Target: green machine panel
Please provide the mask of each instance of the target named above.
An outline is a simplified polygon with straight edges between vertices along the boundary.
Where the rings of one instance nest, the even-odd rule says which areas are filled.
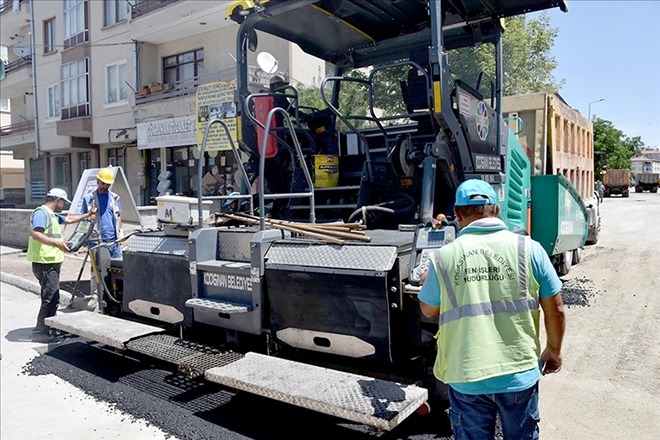
[[[508,153],[506,157],[506,180],[499,190],[504,193],[500,195],[500,218],[504,221],[508,228],[512,231],[529,228],[528,221],[528,213],[531,195],[530,186],[531,167],[529,159],[524,149],[516,136],[508,129]]]
[[[552,175],[533,176],[531,180],[532,200],[532,228],[531,232],[532,238],[539,242],[549,255],[555,255],[584,246],[588,231],[588,214],[585,206],[577,191],[567,178],[560,174]]]

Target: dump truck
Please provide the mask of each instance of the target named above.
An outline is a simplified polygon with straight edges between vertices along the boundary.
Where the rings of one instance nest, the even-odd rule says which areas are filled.
[[[629,197],[630,177],[630,169],[608,169],[604,176],[603,183],[605,188],[604,191],[604,196],[609,197],[614,194],[619,194],[623,197]]]
[[[101,279],[100,313],[81,311],[48,318],[47,325],[124,350],[141,353],[172,363],[178,370],[221,384],[386,430],[392,429],[431,398],[436,402],[446,398],[446,387],[433,377],[438,320],[425,318],[419,308],[420,279],[433,251],[453,241],[460,229],[452,214],[456,187],[467,179],[475,178],[490,182],[498,195],[501,217],[512,231],[533,231],[534,216],[551,216],[554,223],[539,240],[570,242],[573,250],[585,243],[588,225],[586,209],[577,190],[563,175],[545,175],[533,189],[531,160],[502,117],[502,63],[494,79],[484,73],[474,84],[450,75],[447,51],[489,43],[500,57],[502,52],[503,17],[556,7],[567,10],[566,2],[554,0],[474,1],[378,0],[241,1],[230,3],[226,16],[238,23],[234,135],[226,119],[209,120],[199,151],[203,158],[210,132],[216,129],[225,136],[235,160],[242,190],[230,195],[189,198],[158,199],[160,231],[136,233],[125,242],[122,261],[112,260],[102,246],[94,258]],[[278,35],[332,66],[334,71],[321,82],[318,92],[325,108],[311,108],[302,118],[295,84],[273,91],[254,90],[248,77],[250,62],[273,59],[257,52],[260,32]],[[381,89],[390,91],[400,101],[386,112],[374,107]],[[239,201],[237,212],[214,215],[211,205],[223,200]],[[347,99],[346,90],[368,102],[366,114],[357,114]],[[280,93],[293,104],[294,111],[275,104]],[[202,182],[203,164],[200,160],[197,181]]]
[[[640,192],[649,191],[652,193],[657,193],[658,189],[658,185],[660,181],[660,174],[658,173],[643,172],[635,174],[635,192]]]
[[[594,189],[594,162],[593,125],[589,120],[567,104],[560,95],[552,93],[537,93],[527,95],[507,96],[503,98],[503,114],[513,132],[516,133],[532,164],[533,174],[531,181],[532,187],[532,212],[537,211],[534,205],[543,203],[543,194],[538,194],[537,184],[544,179],[538,176],[546,176],[560,174],[568,179],[577,191],[588,212],[589,224],[586,244],[594,244],[598,242],[601,224],[599,199]],[[581,260],[583,249],[576,242],[545,240],[540,239],[560,275],[567,274],[573,264],[577,264]],[[556,225],[555,216],[546,217],[538,215],[533,217],[531,233],[535,239]],[[560,218],[565,215],[559,211]],[[534,197],[535,189],[538,196]]]

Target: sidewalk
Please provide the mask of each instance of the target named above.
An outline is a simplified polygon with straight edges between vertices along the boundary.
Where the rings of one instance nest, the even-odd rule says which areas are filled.
[[[8,246],[0,245],[0,281],[40,296],[40,286],[32,272],[31,264],[26,258],[26,254],[23,249]],[[65,254],[65,259],[62,264],[60,276],[60,305],[65,306],[71,303],[75,286],[78,295],[90,295],[90,265],[87,261],[81,275],[80,271],[84,260],[84,251],[76,254]],[[72,307],[80,309],[86,309],[87,301],[81,299],[74,301]],[[80,273],[80,280],[76,287],[75,284]]]

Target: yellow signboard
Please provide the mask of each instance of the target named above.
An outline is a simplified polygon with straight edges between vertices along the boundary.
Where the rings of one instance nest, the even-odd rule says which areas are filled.
[[[209,83],[198,86],[196,97],[197,121],[197,143],[198,149],[201,149],[204,135],[208,122],[217,118],[221,119],[227,124],[231,136],[236,144],[237,138],[237,111],[234,96],[236,89],[236,79],[230,81]],[[225,130],[221,124],[215,123],[209,132],[205,150],[207,151],[231,150],[231,146]]]

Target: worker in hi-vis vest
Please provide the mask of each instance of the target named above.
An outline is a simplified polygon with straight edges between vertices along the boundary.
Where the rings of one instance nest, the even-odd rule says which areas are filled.
[[[65,217],[59,213],[64,209],[65,204],[71,204],[64,189],[54,188],[48,192],[46,202],[34,210],[30,219],[30,225],[31,235],[28,240],[27,260],[32,263],[32,269],[41,286],[41,304],[37,319],[37,323],[32,333],[32,341],[44,343],[56,342],[56,338],[50,335],[49,329],[44,323],[45,318],[55,316],[59,301],[59,277],[61,265],[64,259],[64,252],[71,252],[63,239],[60,224],[76,223],[93,215],[94,211],[83,214],[69,214]]]
[[[538,382],[541,375],[558,372],[562,366],[561,348],[565,325],[560,281],[547,255],[539,243],[527,236],[511,233],[498,217],[500,209],[497,196],[491,185],[484,181],[474,179],[463,182],[457,189],[454,212],[462,229],[456,241],[433,252],[419,298],[422,313],[428,317],[439,316],[439,329],[437,333],[437,355],[434,368],[436,378],[449,386],[451,426],[457,439],[494,439],[496,419],[499,414],[505,439],[537,439],[539,415],[538,404]],[[540,306],[543,312],[548,344],[541,353],[539,337]]]

